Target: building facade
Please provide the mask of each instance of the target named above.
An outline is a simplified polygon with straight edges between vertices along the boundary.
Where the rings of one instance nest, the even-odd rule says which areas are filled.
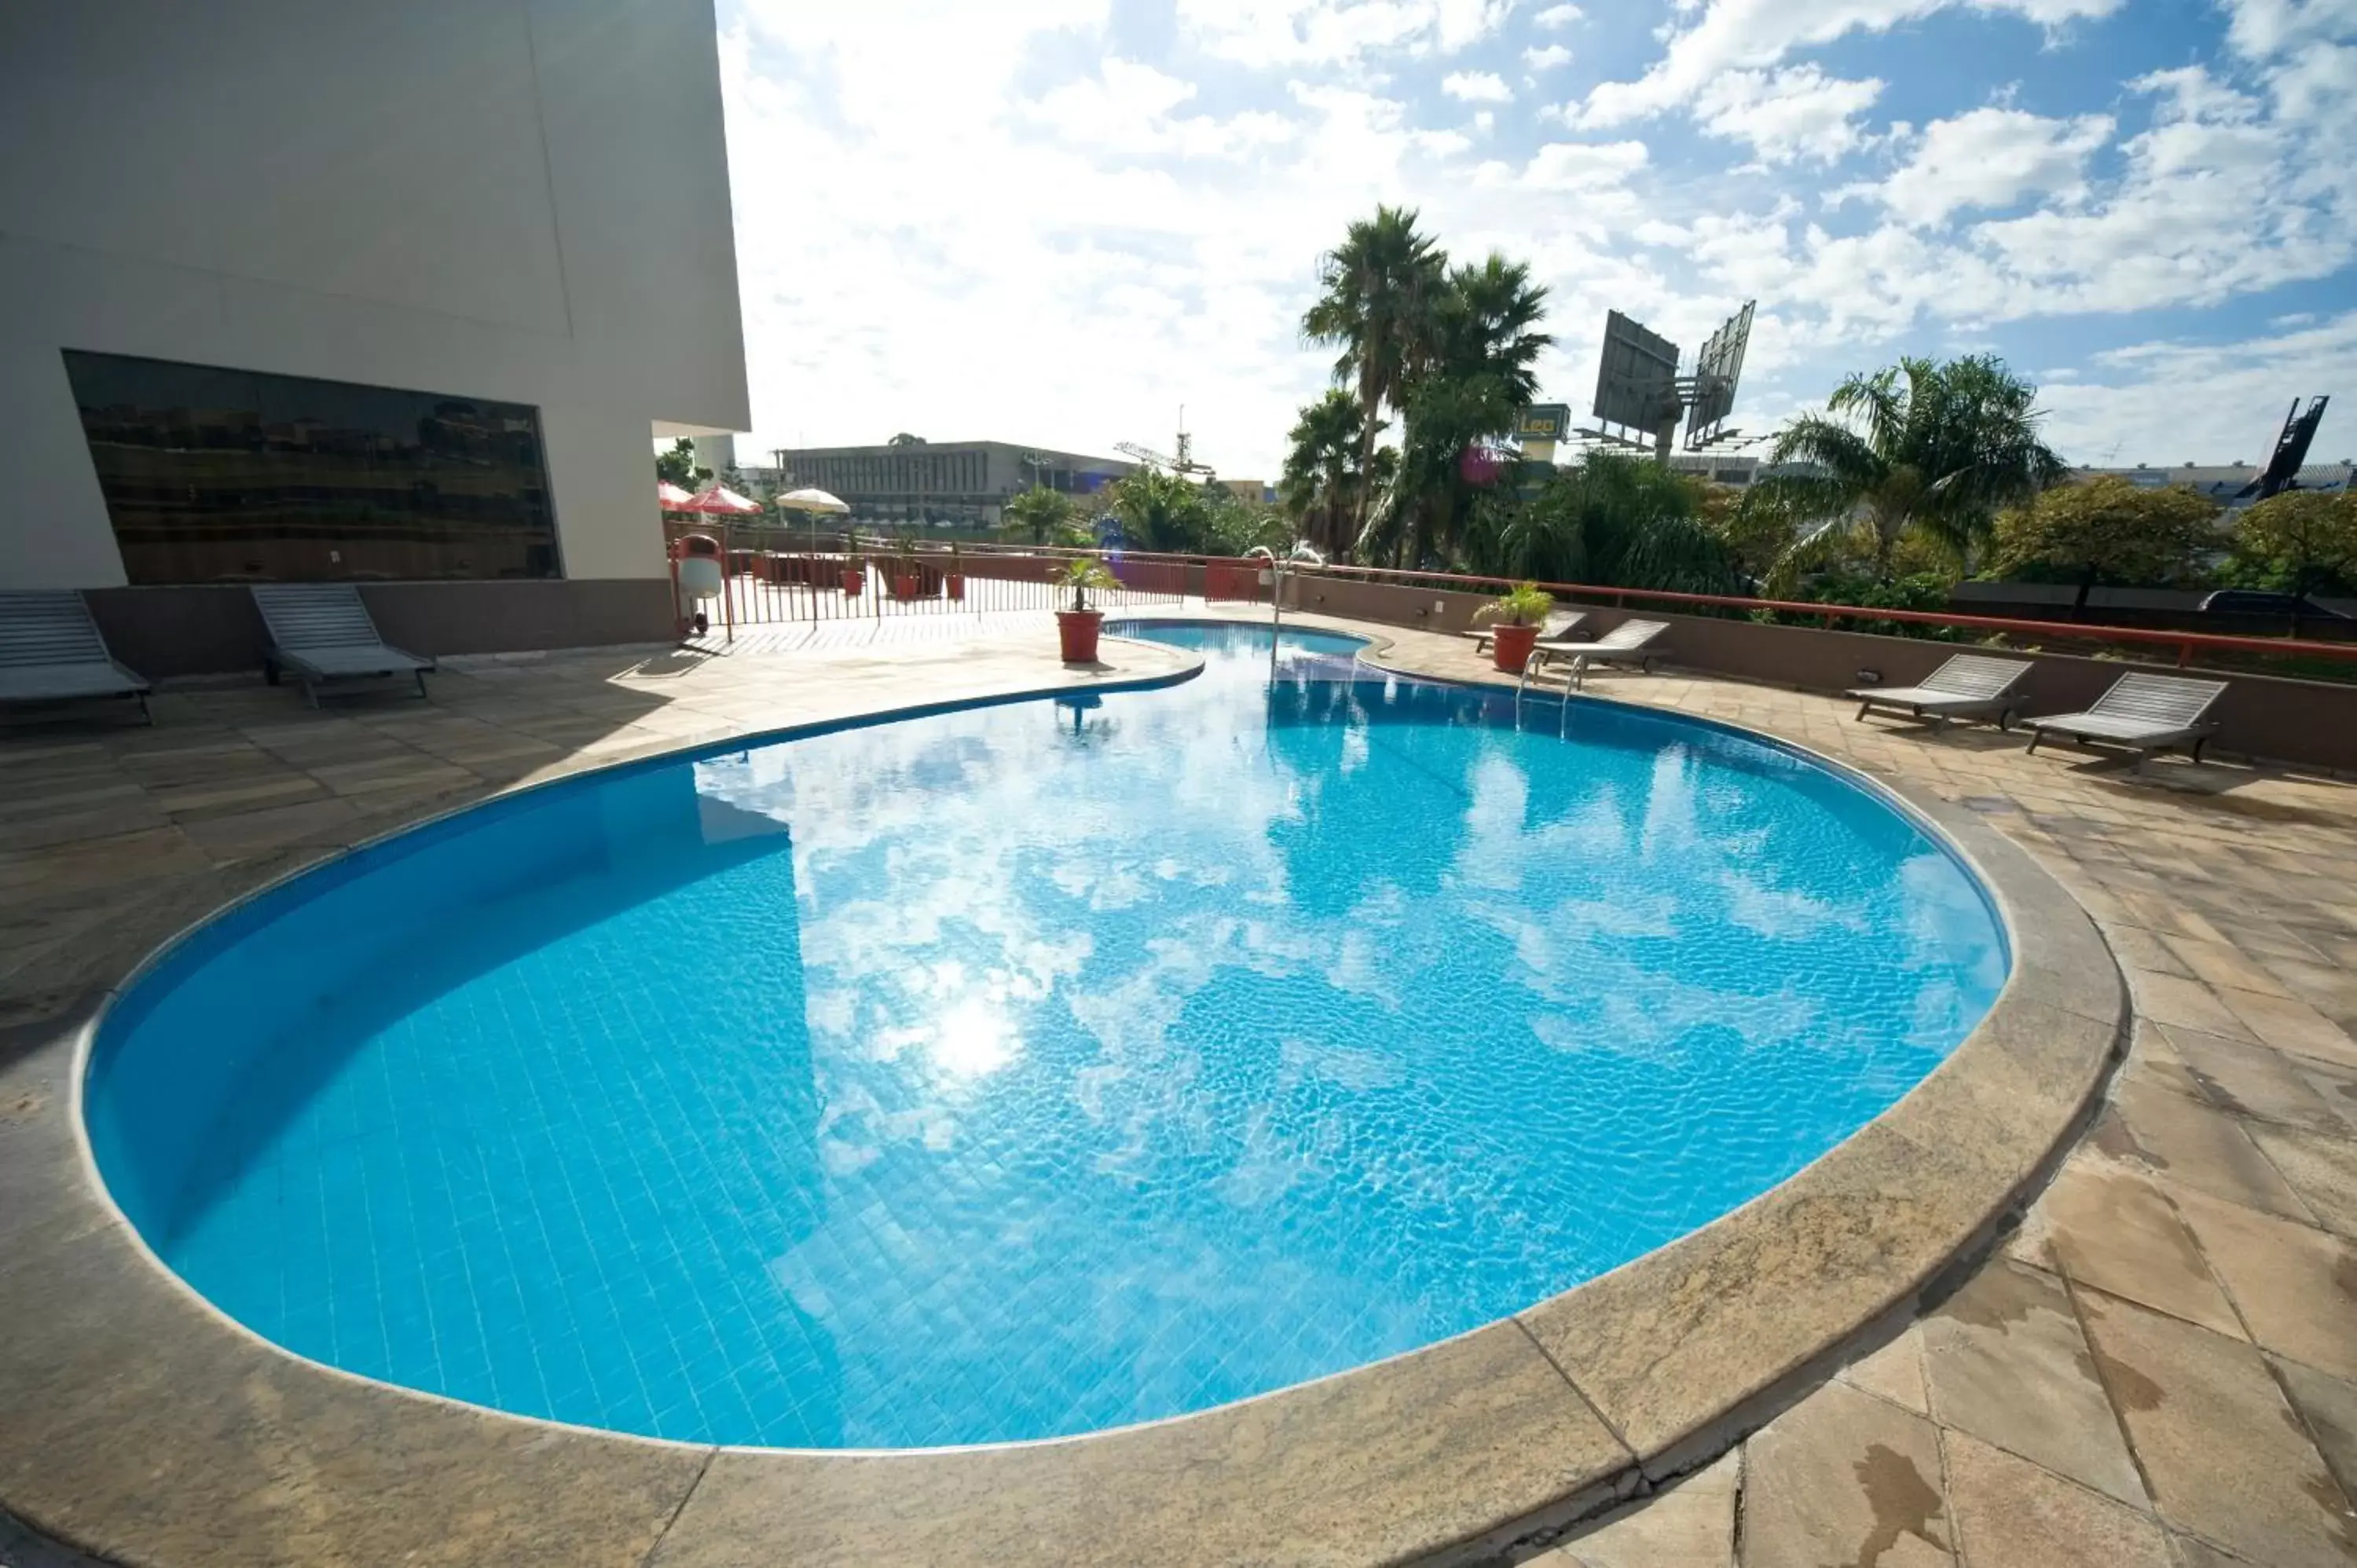
[[[767,489],[820,488],[847,503],[854,523],[892,528],[996,529],[1004,501],[1036,486],[1071,495],[1082,504],[1111,482],[1136,469],[1130,462],[990,441],[920,443],[792,449],[775,451],[768,467],[739,467],[748,480]]]
[[[360,581],[388,633],[439,652],[637,639],[670,629],[668,577],[648,457],[651,436],[719,434],[749,424],[711,0],[412,0],[383,6],[295,5],[291,0],[87,0],[6,9],[0,54],[21,62],[0,109],[0,464],[13,492],[0,517],[0,587],[83,588],[120,655],[149,674],[253,667],[258,628],[242,585],[254,581]]]

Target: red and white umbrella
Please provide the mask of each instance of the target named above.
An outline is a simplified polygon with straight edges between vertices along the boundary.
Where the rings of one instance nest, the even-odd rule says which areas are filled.
[[[759,513],[764,510],[761,504],[728,489],[716,482],[706,487],[672,510],[716,515],[748,515]]]
[[[664,480],[658,480],[657,493],[660,510],[687,510],[694,499],[694,495],[685,489]]]

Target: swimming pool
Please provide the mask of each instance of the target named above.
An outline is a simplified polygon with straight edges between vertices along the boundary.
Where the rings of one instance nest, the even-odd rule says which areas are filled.
[[[93,1052],[85,1115],[109,1189],[163,1259],[227,1313],[292,1350],[354,1371],[517,1412],[679,1439],[823,1447],[893,1447],[1055,1436],[1199,1409],[1412,1348],[1496,1318],[1671,1240],[1774,1185],[1887,1106],[1962,1039],[2004,983],[2005,941],[1979,886],[1905,814],[1805,757],[1726,730],[1601,703],[1537,704],[1524,731],[1502,697],[1354,670],[1347,639],[1294,634],[1274,662],[1265,630],[1179,626],[1147,634],[1203,650],[1206,674],[1184,686],[984,706],[626,770],[517,797],[391,842],[255,900],[175,949],[109,1015]]]

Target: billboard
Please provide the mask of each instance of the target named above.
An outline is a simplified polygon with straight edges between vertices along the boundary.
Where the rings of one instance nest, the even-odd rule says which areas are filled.
[[[1525,410],[1518,422],[1514,435],[1523,456],[1530,460],[1552,462],[1558,443],[1569,437],[1571,425],[1571,412],[1568,404],[1553,403],[1533,405]]]
[[[1731,415],[1756,302],[1749,301],[1706,341],[1697,362],[1695,391],[1687,411],[1687,446],[1691,450],[1720,436],[1723,424]]]
[[[1514,434],[1519,441],[1562,441],[1569,435],[1571,414],[1569,406],[1565,404],[1534,404],[1523,412]]]
[[[1677,346],[1616,310],[1609,312],[1593,413],[1598,421],[1652,432],[1667,421],[1674,421],[1680,407],[1675,386],[1679,352]]]

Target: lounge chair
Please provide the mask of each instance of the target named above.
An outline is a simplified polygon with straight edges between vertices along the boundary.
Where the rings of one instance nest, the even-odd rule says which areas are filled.
[[[436,667],[435,661],[391,646],[381,638],[356,587],[347,584],[253,585],[251,591],[271,637],[264,671],[269,682],[278,684],[282,671],[294,673],[302,683],[309,704],[317,707],[317,687],[328,681],[413,674],[421,698],[427,695],[424,675]]]
[[[1664,656],[1667,650],[1655,646],[1655,639],[1669,628],[1665,622],[1632,618],[1620,624],[1592,641],[1542,641],[1536,645],[1523,672],[1523,683],[1547,665],[1560,663],[1566,666],[1568,682],[1573,690],[1580,689],[1586,670],[1592,664],[1632,664],[1648,672],[1653,660]]]
[[[1539,630],[1540,641],[1559,640],[1587,618],[1586,610],[1553,610],[1545,618]],[[1476,654],[1489,651],[1494,638],[1494,627],[1465,630],[1459,635],[1476,640]]]
[[[2129,747],[2136,752],[2136,771],[2155,752],[2190,743],[2190,757],[2198,764],[2204,746],[2220,725],[2203,716],[2227,689],[2226,682],[2133,672],[2119,679],[2087,711],[2034,717],[2025,721],[2031,732],[2029,753],[2051,735],[2084,744],[2099,742]]]
[[[154,723],[146,703],[150,682],[113,660],[82,596],[75,590],[0,592],[0,703],[34,703],[107,696],[127,696],[135,699],[144,720]]]
[[[2008,728],[2014,714],[2012,693],[2033,665],[2032,661],[1960,653],[1946,660],[1918,685],[1895,688],[1857,688],[1845,693],[1861,703],[1856,719],[1861,720],[1877,707],[1907,712],[1918,718],[1930,717],[1942,728],[1953,718],[1996,716],[1999,729]]]

